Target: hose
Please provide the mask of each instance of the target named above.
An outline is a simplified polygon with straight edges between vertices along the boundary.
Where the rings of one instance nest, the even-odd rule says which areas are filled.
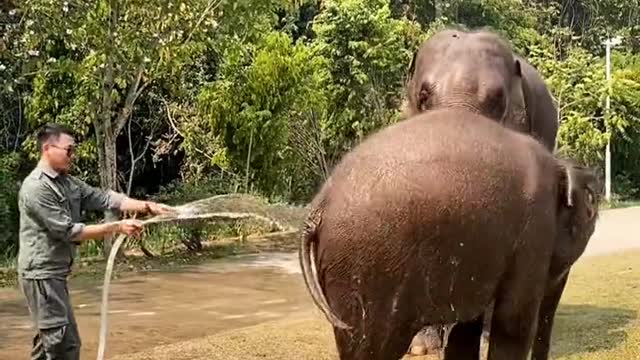
[[[116,255],[121,246],[126,238],[126,234],[120,234],[117,238],[112,247],[107,261],[102,292],[101,319],[99,338],[99,343],[97,355],[97,360],[104,360],[104,355],[106,346],[107,328],[107,317],[109,288]],[[224,219],[242,219],[250,217],[273,223],[281,232],[284,228],[282,225],[266,217],[251,213],[245,213],[223,212],[197,214],[190,212],[178,212],[182,215],[166,216],[159,215],[142,221],[143,226],[150,224],[182,220],[203,219],[209,219],[213,218]]]

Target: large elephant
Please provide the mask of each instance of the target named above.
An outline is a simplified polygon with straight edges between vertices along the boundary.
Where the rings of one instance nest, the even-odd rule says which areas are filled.
[[[417,115],[376,132],[344,156],[313,200],[301,241],[299,254],[304,280],[313,299],[333,326],[337,349],[342,360],[388,360],[402,358],[410,344],[412,335],[426,326],[454,325],[445,352],[445,359],[477,359],[479,339],[477,327],[490,304],[495,304],[491,321],[489,360],[525,360],[531,347],[538,318],[543,320],[537,334],[550,328],[563,283],[572,264],[580,257],[593,233],[598,212],[599,181],[591,170],[557,158],[541,144],[529,136],[506,128],[486,117],[461,109],[439,109]]]
[[[538,71],[522,57],[515,55],[507,42],[493,32],[485,30],[467,31],[447,29],[434,34],[422,44],[413,58],[410,68],[411,75],[407,87],[407,101],[403,110],[405,118],[424,111],[444,107],[464,107],[498,121],[508,127],[531,135],[539,140],[552,152],[555,147],[558,127],[557,108],[549,90]]]
[[[407,88],[407,102],[404,108],[404,116],[408,117],[428,110],[451,107],[463,107],[491,118],[510,128],[530,135],[542,142],[551,152],[555,149],[558,128],[557,109],[550,92],[538,71],[523,58],[514,54],[508,43],[495,33],[487,30],[471,31],[448,29],[436,33],[424,42],[415,54],[410,67],[411,76]],[[422,330],[414,338],[409,351],[415,354],[429,353],[441,347],[443,340],[443,332],[438,329],[428,328]]]

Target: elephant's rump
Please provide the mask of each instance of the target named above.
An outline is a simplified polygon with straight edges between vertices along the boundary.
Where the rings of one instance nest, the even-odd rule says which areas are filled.
[[[555,196],[542,176],[551,162],[543,153],[543,147],[527,136],[515,133],[484,117],[458,110],[435,110],[386,128],[369,138],[346,156],[336,167],[317,198],[322,208],[322,222],[318,229],[318,260],[319,278],[332,307],[345,303],[360,303],[388,307],[390,312],[394,306],[411,307],[429,323],[448,323],[477,316],[490,301],[514,254],[516,245],[535,240],[523,231],[554,215],[548,212],[541,216],[539,209]],[[548,239],[540,239],[539,248],[549,247]],[[537,208],[530,207],[534,198]]]
[[[366,299],[392,298],[404,294],[407,298],[404,305],[415,307],[427,323],[446,323],[473,318],[481,313],[490,301],[512,255],[515,242],[519,240],[527,210],[519,201],[493,203],[491,193],[506,192],[517,198],[518,193],[509,189],[478,186],[470,186],[466,181],[448,177],[436,172],[420,175],[420,182],[411,189],[408,185],[399,190],[398,185],[416,180],[411,178],[381,180],[362,194],[329,204],[324,216],[320,235],[319,258],[323,288],[338,288],[342,301],[354,301],[344,298],[344,287],[351,289],[347,293],[358,294]],[[447,171],[455,173],[455,164],[448,164]],[[475,175],[487,177],[492,175],[485,173]],[[446,178],[447,187],[440,184]]]

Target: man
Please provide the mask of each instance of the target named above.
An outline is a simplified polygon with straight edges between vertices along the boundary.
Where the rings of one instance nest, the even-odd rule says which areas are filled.
[[[158,214],[170,211],[170,207],[161,204],[136,200],[119,193],[101,190],[90,186],[69,174],[75,147],[73,133],[65,127],[56,124],[44,126],[38,135],[38,145],[42,155],[37,166],[25,179],[19,192],[20,238],[18,265],[19,278],[27,304],[36,328],[36,334],[34,338],[31,359],[79,359],[81,342],[68,292],[67,277],[71,271],[76,245],[86,240],[102,238],[107,235],[118,234],[137,235],[142,228],[141,222],[136,220],[125,220],[92,225],[80,223],[81,215],[86,210],[102,211],[110,209],[124,211],[146,212]]]

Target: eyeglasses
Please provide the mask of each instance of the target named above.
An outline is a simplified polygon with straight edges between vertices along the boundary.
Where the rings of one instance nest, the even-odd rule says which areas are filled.
[[[51,144],[51,146],[59,149],[64,150],[66,151],[66,155],[69,157],[71,157],[75,152],[75,148],[72,146],[66,147],[66,148]]]

